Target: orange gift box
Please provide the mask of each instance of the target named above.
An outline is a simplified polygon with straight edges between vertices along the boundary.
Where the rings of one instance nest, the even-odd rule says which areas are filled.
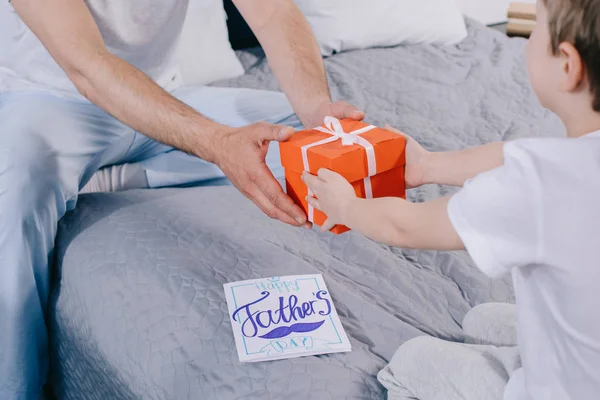
[[[305,169],[316,175],[319,169],[324,168],[337,172],[351,183],[358,197],[400,197],[405,198],[405,181],[404,177],[405,155],[405,138],[401,135],[357,121],[346,119],[340,121],[331,117],[327,117],[323,126],[310,130],[296,132],[288,141],[280,143],[280,152],[282,164],[285,169],[286,190],[288,195],[306,212],[310,221],[320,226],[328,219],[324,213],[309,206],[306,200],[309,190],[300,177]],[[338,234],[348,231],[347,226],[337,225],[330,231]]]

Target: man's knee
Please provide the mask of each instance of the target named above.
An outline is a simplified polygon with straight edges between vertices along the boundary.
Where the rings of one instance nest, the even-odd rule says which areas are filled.
[[[58,184],[59,180],[58,171],[58,150],[51,146],[40,133],[43,126],[32,121],[28,121],[24,115],[22,121],[16,121],[12,116],[9,121],[4,120],[0,132],[0,142],[2,149],[0,153],[0,201],[3,207],[8,207],[9,211],[13,206],[23,210],[33,209],[41,197],[53,195],[53,186]]]

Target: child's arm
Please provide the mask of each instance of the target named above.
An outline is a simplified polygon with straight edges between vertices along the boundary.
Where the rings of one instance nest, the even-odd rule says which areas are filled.
[[[536,168],[538,145],[534,139],[527,141],[518,141],[507,144],[504,148],[497,144],[484,146],[477,149],[447,154],[432,163],[435,181],[446,183],[464,184],[463,188],[450,198],[444,198],[425,203],[410,203],[398,198],[358,199],[352,186],[338,173],[321,169],[316,177],[305,171],[303,178],[316,197],[307,198],[311,205],[324,212],[329,218],[321,228],[327,230],[336,224],[343,224],[377,241],[405,248],[440,249],[448,250],[466,248],[476,264],[489,276],[498,277],[516,267],[540,263],[543,256],[543,198],[540,179]],[[418,167],[427,163],[414,162],[414,152],[409,151],[407,146],[407,171],[413,171],[411,177],[416,178],[424,171]],[[477,175],[476,179],[468,179]]]
[[[383,198],[368,200],[357,198],[348,208],[343,224],[356,231],[376,241],[390,245],[405,248],[448,250],[456,250],[465,248],[450,221],[447,212],[449,197],[423,203],[411,203],[399,198]]]
[[[503,164],[503,142],[495,142],[464,150],[449,152],[430,152],[425,150],[415,139],[387,125],[386,129],[405,136],[407,141],[406,148],[406,180],[407,188],[412,188],[431,183],[456,186],[462,186],[466,180],[474,177],[480,173],[499,167]]]
[[[325,232],[337,224],[343,224],[356,231],[379,242],[405,248],[436,249],[442,250],[463,249],[464,245],[455,230],[449,218],[447,209],[449,198],[443,198],[424,203],[410,203],[400,198],[383,198],[366,200],[357,198],[351,185],[340,175],[327,170],[320,170],[317,177],[304,172],[303,178],[317,198],[310,197],[306,200],[316,208],[325,212],[330,219],[321,227]],[[461,151],[436,153],[427,151],[412,138],[386,125],[387,130],[394,131],[406,137],[406,187],[411,188],[430,183],[461,186],[469,179],[483,172],[502,166],[504,162],[503,150],[504,142],[492,143]]]
[[[325,212],[329,218],[326,223],[322,226],[322,230],[328,230],[337,224],[343,224],[356,231],[376,241],[390,245],[407,248],[450,250],[457,249],[463,249],[463,245],[449,219],[447,211],[448,197],[425,203],[410,203],[405,200],[397,198],[383,198],[366,200],[357,198],[351,185],[339,174],[326,170],[320,170],[318,176],[313,176],[306,172],[302,177],[318,198],[308,197],[307,200],[316,208]]]
[[[466,180],[470,179],[483,172],[502,166],[504,161],[503,154],[504,142],[495,142],[459,151],[430,153],[426,168],[426,175],[427,183],[431,183],[456,186],[463,186]]]

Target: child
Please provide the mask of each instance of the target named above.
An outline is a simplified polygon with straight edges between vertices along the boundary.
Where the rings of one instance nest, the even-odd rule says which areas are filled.
[[[316,197],[307,199],[314,207],[325,212],[329,218],[322,228],[327,231],[335,224],[343,224],[375,240],[400,247],[447,250],[466,248],[479,268],[494,278],[511,270],[516,294],[518,347],[504,347],[488,334],[488,346],[451,343],[432,338],[417,338],[402,345],[388,367],[378,377],[387,388],[390,399],[533,399],[600,399],[600,0],[538,0],[537,26],[529,40],[526,57],[531,84],[541,103],[559,116],[567,128],[568,138],[544,138],[519,140],[509,143],[494,143],[463,151],[444,153],[428,153],[412,138],[407,138],[406,184],[409,188],[429,183],[464,186],[455,196],[414,205],[398,198],[358,199],[350,185],[338,174],[322,169],[316,177],[306,173],[303,178]],[[485,342],[485,326],[479,320],[479,343]],[[499,318],[511,314],[505,310]]]

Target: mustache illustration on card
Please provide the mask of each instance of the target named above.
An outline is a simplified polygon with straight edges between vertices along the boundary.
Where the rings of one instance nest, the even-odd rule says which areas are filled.
[[[294,324],[288,327],[283,326],[278,328],[276,328],[264,335],[259,336],[260,338],[267,339],[273,339],[282,338],[287,336],[293,333],[306,333],[314,331],[321,327],[324,324],[325,320],[314,323],[300,323]]]
[[[326,297],[327,291],[321,290],[311,295],[316,299],[300,303],[297,296],[291,294],[286,300],[285,296],[279,296],[277,309],[262,309],[261,304],[272,294],[268,291],[263,291],[260,298],[237,308],[232,315],[233,320],[242,323],[242,333],[246,338],[259,337],[265,339],[273,339],[282,338],[294,333],[308,333],[316,330],[324,324],[325,319],[314,322],[300,322],[309,317],[315,315],[327,317],[332,311],[330,300]],[[274,325],[278,327],[261,334],[260,332],[269,328]],[[291,325],[282,325],[291,323]]]

